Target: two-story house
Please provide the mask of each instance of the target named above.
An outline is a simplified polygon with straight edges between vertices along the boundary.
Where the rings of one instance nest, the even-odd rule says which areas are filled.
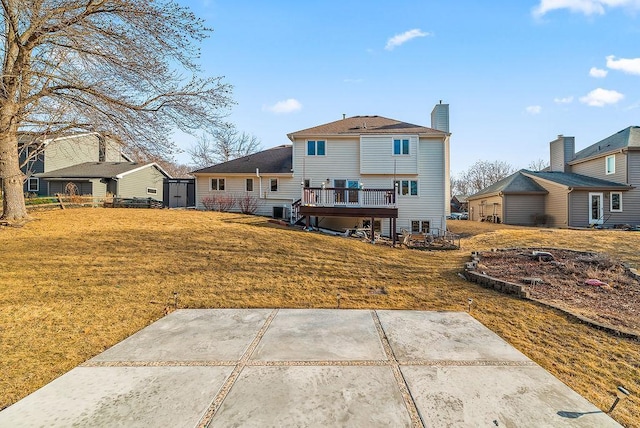
[[[24,164],[23,171],[26,176],[24,192],[41,196],[65,193],[71,188],[80,195],[92,195],[96,197],[102,197],[109,193],[118,197],[149,197],[163,201],[164,179],[171,177],[155,163],[135,163],[123,153],[118,143],[97,133],[82,133],[49,139],[35,138],[24,135],[21,156]]]
[[[612,227],[616,225],[627,225],[634,226],[640,224],[640,127],[629,127],[575,153],[575,138],[561,135],[550,143],[550,167],[542,171],[521,170],[491,186],[469,197],[470,219],[477,220],[488,218],[499,219],[504,223],[525,225],[544,224],[553,227]]]
[[[196,179],[196,200],[199,208],[203,208],[203,198],[227,193],[253,194],[260,202],[259,214],[290,218],[294,221],[304,216],[308,225],[340,230],[368,225],[377,227],[383,235],[392,235],[401,230],[433,232],[446,229],[446,219],[449,209],[449,158],[448,105],[440,103],[432,111],[432,124],[443,129],[436,129],[378,116],[355,116],[287,134],[292,144],[278,147],[194,172]]]

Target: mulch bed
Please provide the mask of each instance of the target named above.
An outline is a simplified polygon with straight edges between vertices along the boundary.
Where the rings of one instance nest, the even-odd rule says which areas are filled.
[[[602,254],[576,251],[562,249],[528,248],[481,252],[477,271],[505,281],[521,284],[530,283],[527,287],[531,298],[545,302],[583,316],[596,322],[629,332],[640,333],[640,280],[621,262]],[[549,252],[553,257],[533,257],[533,251]],[[542,279],[541,283],[537,284],[530,279]],[[600,285],[588,285],[593,282]]]

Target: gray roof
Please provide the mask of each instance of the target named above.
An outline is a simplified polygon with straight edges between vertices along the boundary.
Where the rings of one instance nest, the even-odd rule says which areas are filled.
[[[427,134],[442,137],[448,135],[448,133],[424,126],[416,125],[380,116],[355,116],[298,131],[288,134],[289,139],[292,139],[306,136],[339,135],[383,134]]]
[[[544,194],[548,193],[543,187],[538,184],[532,179],[522,174],[522,172],[526,170],[516,171],[515,173],[472,195],[467,197],[467,199],[475,199],[482,196],[487,196],[491,194],[503,193],[510,194]]]
[[[150,165],[156,165],[151,163],[147,164],[134,162],[88,162],[44,173],[36,174],[37,177],[47,179],[58,179],[93,178],[114,178],[122,174]],[[158,168],[165,175],[163,171]]]
[[[600,179],[579,174],[556,171],[531,171],[523,170],[524,173],[530,176],[537,177],[571,188],[578,189],[596,189],[627,190],[631,188],[631,186],[624,184]]]
[[[597,155],[607,153],[629,147],[635,147],[640,148],[640,126],[630,126],[576,153],[571,163]]]
[[[203,173],[222,174],[228,173],[247,174],[255,174],[257,168],[261,174],[292,173],[292,145],[283,145],[256,153],[198,170],[194,171],[193,174]]]

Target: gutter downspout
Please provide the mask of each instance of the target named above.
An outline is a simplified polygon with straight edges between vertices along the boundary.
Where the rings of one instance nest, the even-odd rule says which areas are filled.
[[[262,184],[261,177],[259,172],[259,168],[256,168],[256,177],[258,178],[259,182],[259,198],[262,197]]]

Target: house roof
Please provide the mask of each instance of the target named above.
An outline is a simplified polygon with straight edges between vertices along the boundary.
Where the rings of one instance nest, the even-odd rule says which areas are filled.
[[[578,161],[625,148],[628,147],[635,147],[640,148],[640,126],[630,126],[582,150],[576,153],[573,159],[568,163],[574,163]]]
[[[579,174],[556,171],[533,171],[523,170],[522,172],[526,174],[530,177],[537,177],[574,189],[598,189],[627,190],[631,188],[631,186],[624,184],[600,179]]]
[[[351,135],[374,134],[426,134],[436,136],[442,136],[449,135],[445,132],[431,128],[412,124],[380,116],[354,116],[348,118],[305,129],[288,134],[289,140],[306,136],[325,135]]]
[[[517,172],[472,195],[467,197],[467,199],[475,199],[479,197],[500,193],[513,194],[544,194],[548,193],[546,190],[532,179],[522,174],[523,170]]]
[[[133,162],[86,162],[80,164],[44,173],[36,174],[37,177],[47,179],[62,179],[93,178],[120,178],[135,171],[149,167],[156,167],[161,173],[169,178],[172,178],[156,164],[152,163],[145,164]]]
[[[215,165],[194,171],[192,174],[201,174],[208,173],[215,174],[238,173],[255,174],[257,168],[261,174],[263,173],[268,174],[291,173],[292,169],[292,145],[282,145],[273,148]]]

